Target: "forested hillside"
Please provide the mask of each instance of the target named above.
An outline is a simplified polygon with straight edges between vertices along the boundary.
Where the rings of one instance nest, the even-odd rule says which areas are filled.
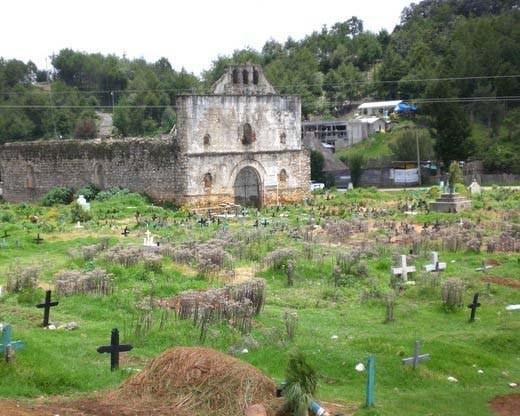
[[[440,160],[463,159],[473,156],[484,158],[489,169],[520,172],[519,146],[520,112],[517,106],[520,94],[520,10],[518,1],[425,0],[402,10],[401,21],[391,34],[385,31],[374,33],[364,30],[362,20],[354,17],[312,33],[299,41],[289,38],[284,44],[269,39],[260,51],[246,49],[218,58],[200,78],[186,71],[175,71],[165,57],[153,63],[121,57],[84,53],[67,49],[52,58],[53,71],[46,73],[30,62],[0,59],[0,141],[9,141],[51,137],[95,137],[94,110],[113,111],[117,133],[123,136],[156,134],[169,131],[175,122],[175,96],[180,93],[207,92],[229,63],[249,61],[262,64],[268,77],[280,93],[301,94],[303,117],[317,116],[329,118],[343,114],[349,110],[353,101],[398,98],[418,101],[422,122],[430,129],[435,141],[436,154]],[[470,133],[473,123],[483,123],[489,130],[488,137],[476,141]]]

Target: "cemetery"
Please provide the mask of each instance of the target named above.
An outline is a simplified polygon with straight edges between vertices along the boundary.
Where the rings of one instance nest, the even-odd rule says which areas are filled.
[[[305,397],[309,415],[506,415],[504,409],[520,409],[520,357],[520,191],[497,188],[460,191],[466,202],[463,210],[429,210],[442,193],[438,186],[419,190],[382,192],[375,189],[350,189],[346,192],[316,190],[302,203],[265,207],[261,209],[217,206],[194,210],[154,204],[144,196],[120,188],[78,193],[71,204],[0,203],[0,320],[2,335],[0,346],[0,415],[165,415],[296,415],[296,397]],[[306,394],[297,395],[294,368],[311,368]]]

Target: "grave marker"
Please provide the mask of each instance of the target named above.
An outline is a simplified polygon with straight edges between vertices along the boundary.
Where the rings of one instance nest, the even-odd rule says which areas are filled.
[[[59,302],[55,301],[51,303],[51,290],[46,290],[45,302],[40,304],[36,305],[37,308],[43,308],[44,310],[43,325],[44,328],[48,326],[49,322],[50,308],[58,305]]]
[[[416,369],[420,362],[425,361],[430,359],[430,354],[419,354],[420,347],[420,343],[417,339],[417,341],[415,341],[414,351],[414,355],[411,357],[405,358],[401,360],[404,365],[408,364],[412,364],[414,370]]]
[[[4,233],[2,237],[0,238],[5,239],[11,236],[7,233],[7,230],[4,230]]]
[[[121,233],[124,237],[127,237],[128,236],[130,232],[127,226],[125,226],[125,227]]]
[[[111,334],[111,344],[108,346],[101,346],[97,348],[97,353],[110,353],[111,359],[111,371],[117,370],[119,367],[119,352],[126,352],[132,350],[133,346],[129,344],[119,344],[119,332],[117,328],[113,328]]]
[[[432,263],[424,266],[424,269],[429,272],[437,272],[444,271],[446,268],[446,263],[444,262],[439,262],[438,256],[438,252],[434,251],[431,252],[432,256]]]
[[[471,312],[469,322],[474,322],[477,308],[481,306],[481,305],[478,301],[479,293],[477,293],[474,295],[473,302],[467,306],[471,309]]]
[[[408,280],[408,273],[412,273],[417,271],[416,270],[415,266],[408,266],[407,263],[407,256],[405,255],[401,255],[400,258],[401,263],[399,267],[392,267],[392,274],[398,276],[400,276],[403,282],[407,282]]]
[[[367,374],[366,397],[366,401],[365,406],[368,407],[374,406],[375,398],[375,357],[372,355],[368,357],[367,366]]]
[[[475,270],[477,271],[486,272],[487,270],[492,268],[492,266],[491,265],[487,265],[486,266],[485,261],[482,261],[481,267],[476,268]]]
[[[2,337],[0,345],[0,349],[4,355],[5,362],[10,362],[13,352],[24,347],[26,345],[22,341],[18,340],[16,341],[12,341],[12,329],[10,325],[7,325],[2,328]]]
[[[40,244],[44,241],[43,238],[41,238],[39,233],[38,233],[36,238],[34,240],[36,244]]]

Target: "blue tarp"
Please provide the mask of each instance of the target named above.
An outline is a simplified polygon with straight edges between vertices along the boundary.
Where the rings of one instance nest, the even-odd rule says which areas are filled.
[[[394,112],[399,113],[415,112],[417,111],[417,107],[415,105],[404,102],[402,102],[395,106],[394,111]]]

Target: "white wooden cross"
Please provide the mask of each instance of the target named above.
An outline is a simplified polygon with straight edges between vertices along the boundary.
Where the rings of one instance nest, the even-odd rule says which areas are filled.
[[[401,255],[400,258],[401,258],[401,262],[400,267],[392,267],[392,271],[393,275],[397,275],[401,276],[402,281],[407,282],[408,277],[408,273],[416,272],[416,270],[415,266],[408,266],[407,264],[407,260],[406,255]]]
[[[446,263],[444,262],[439,262],[438,256],[438,252],[434,251],[431,252],[432,256],[432,263],[424,266],[424,269],[429,272],[435,272],[444,271],[446,268]]]

